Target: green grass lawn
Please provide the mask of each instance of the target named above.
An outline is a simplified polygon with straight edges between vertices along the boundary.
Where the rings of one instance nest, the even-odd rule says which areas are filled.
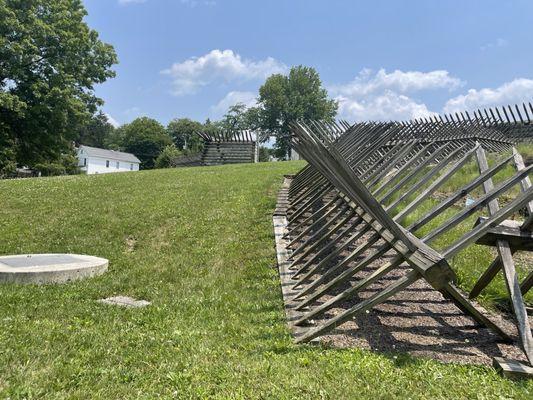
[[[0,182],[0,254],[39,252],[74,252],[109,258],[110,270],[102,276],[67,285],[43,286],[0,285],[0,398],[77,398],[81,399],[172,398],[281,398],[377,399],[382,398],[532,398],[533,382],[513,382],[499,377],[491,367],[445,365],[432,360],[416,359],[405,355],[380,354],[358,349],[333,349],[293,344],[285,324],[282,299],[277,275],[271,217],[277,190],[284,174],[297,172],[304,164],[299,162],[162,170],[110,175],[49,178]],[[153,302],[144,309],[124,309],[97,303],[97,299],[113,295],[127,295]]]

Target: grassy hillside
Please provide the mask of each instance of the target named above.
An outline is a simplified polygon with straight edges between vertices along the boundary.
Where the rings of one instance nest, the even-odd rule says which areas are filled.
[[[32,252],[70,252],[96,255],[110,259],[110,271],[105,275],[69,285],[40,287],[0,285],[0,398],[77,398],[81,399],[168,398],[285,398],[532,398],[533,382],[513,382],[500,378],[491,368],[440,364],[432,360],[414,359],[406,355],[379,354],[357,349],[339,350],[293,344],[285,325],[282,301],[276,269],[271,219],[276,193],[284,173],[295,173],[303,163],[270,163],[264,164],[166,170],[110,175],[51,178],[0,182],[0,254]],[[96,303],[97,299],[113,295],[127,295],[153,302],[145,309],[123,309]]]

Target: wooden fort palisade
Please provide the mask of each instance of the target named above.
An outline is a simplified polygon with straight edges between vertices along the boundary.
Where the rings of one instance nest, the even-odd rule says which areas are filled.
[[[292,326],[308,327],[295,339],[299,342],[309,341],[328,332],[344,322],[386,300],[419,279],[423,279],[478,322],[509,341],[507,334],[454,286],[455,274],[449,263],[454,255],[476,242],[496,246],[499,255],[471,294],[471,298],[491,281],[499,270],[503,270],[517,322],[522,347],[531,364],[531,332],[522,296],[531,286],[531,274],[520,286],[512,260],[514,251],[531,249],[523,244],[529,233],[533,195],[528,176],[532,167],[525,167],[515,148],[513,154],[499,159],[490,168],[486,162],[485,151],[498,152],[509,150],[517,140],[533,137],[532,109],[524,105],[522,114],[518,107],[477,111],[472,118],[468,113],[404,122],[372,122],[350,125],[346,123],[300,122],[292,125],[294,149],[310,163],[293,178],[287,192],[287,247],[291,252],[287,267],[291,274],[291,296],[285,300],[297,314]],[[337,307],[390,272],[408,265],[408,272],[385,288],[315,327],[312,322],[332,308]],[[454,176],[461,173],[468,162],[478,162],[479,174],[421,216],[414,212]],[[437,251],[431,244],[466,219],[481,213],[486,207],[490,215],[480,219],[471,231],[456,239],[448,248]],[[514,231],[506,229],[504,238],[498,228],[509,225],[508,218],[513,217],[525,206],[527,211],[526,221]],[[491,179],[509,165],[513,165],[517,170],[512,176],[494,185]],[[452,215],[424,235],[416,233],[445,212]],[[480,188],[484,192],[463,208],[452,207],[459,201]],[[380,266],[360,280],[354,282],[354,275],[376,261]],[[498,199],[514,197],[500,208]],[[395,257],[385,261],[383,256],[392,252]],[[521,187],[518,195],[512,195],[515,187]],[[488,243],[489,236],[497,238]]]
[[[201,165],[215,165],[245,163],[252,163],[257,162],[257,141],[256,134],[251,131],[245,130],[237,132],[217,131],[211,133],[197,132],[204,142],[204,148],[201,157]]]

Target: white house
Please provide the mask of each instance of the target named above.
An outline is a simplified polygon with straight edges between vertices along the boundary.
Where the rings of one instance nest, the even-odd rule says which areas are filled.
[[[140,160],[133,154],[110,150],[103,149],[82,145],[81,144],[77,151],[78,161],[79,159],[78,165],[80,169],[88,174],[97,174],[117,172],[138,171],[140,164]]]

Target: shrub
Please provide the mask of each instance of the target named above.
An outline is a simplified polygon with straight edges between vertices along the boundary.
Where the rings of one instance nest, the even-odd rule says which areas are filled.
[[[65,166],[58,162],[50,162],[46,163],[40,163],[35,165],[35,169],[40,172],[42,176],[55,176],[64,175],[66,174],[66,170]]]
[[[173,144],[171,145],[167,145],[162,151],[156,159],[155,164],[155,168],[169,168],[177,166],[176,161],[184,154]]]

